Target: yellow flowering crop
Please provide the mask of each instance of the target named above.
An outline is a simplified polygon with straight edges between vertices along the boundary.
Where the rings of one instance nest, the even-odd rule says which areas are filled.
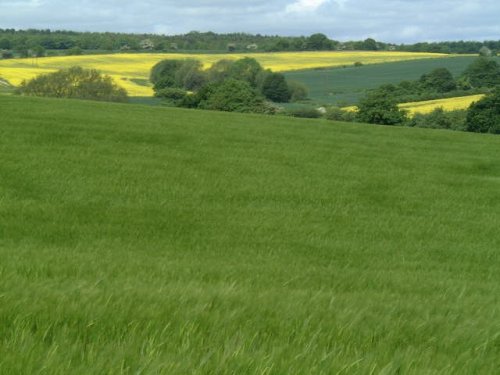
[[[150,84],[147,82],[151,68],[158,62],[165,59],[186,59],[190,58],[202,61],[206,69],[215,62],[222,59],[236,60],[247,56],[255,58],[266,68],[270,68],[274,71],[285,71],[351,65],[357,62],[370,64],[428,58],[447,57],[451,55],[431,53],[420,53],[387,51],[333,51],[319,52],[314,51],[310,52],[288,52],[266,53],[236,54],[116,54],[98,55],[64,56],[37,58],[0,60],[0,75],[14,85],[18,85],[25,79],[30,79],[40,74],[46,73],[73,66],[96,69],[103,73],[111,76],[117,84],[125,88],[131,96],[151,96],[153,92]]]
[[[484,94],[479,94],[477,95],[473,95],[440,99],[431,100],[415,102],[410,102],[398,104],[398,107],[407,111],[409,116],[412,117],[417,113],[425,114],[429,113],[438,108],[441,108],[445,111],[461,110],[466,109],[474,102],[476,102],[484,97]],[[347,107],[343,107],[342,110],[349,112],[358,112],[358,106],[349,106]]]
[[[399,104],[399,107],[408,111],[410,117],[417,113],[427,114],[431,112],[437,108],[442,108],[446,111],[458,110],[467,109],[472,103],[478,101],[485,96],[481,94],[479,95],[474,95],[441,99],[432,100],[416,102],[412,102]]]

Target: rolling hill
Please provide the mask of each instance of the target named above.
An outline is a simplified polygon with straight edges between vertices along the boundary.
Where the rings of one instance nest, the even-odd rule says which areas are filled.
[[[447,373],[451,374],[494,373],[500,366],[500,215],[500,166],[498,159],[500,137],[457,132],[336,123],[324,121],[64,100],[0,96],[0,374],[44,373],[57,374],[120,373],[213,374]]]

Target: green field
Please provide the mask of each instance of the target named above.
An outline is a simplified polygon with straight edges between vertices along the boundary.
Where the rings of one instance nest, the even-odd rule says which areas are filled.
[[[364,95],[365,90],[375,88],[383,84],[396,84],[404,80],[416,80],[422,75],[438,68],[445,67],[455,76],[459,76],[471,62],[475,60],[477,56],[462,56],[443,59],[426,59],[378,64],[353,67],[298,71],[285,73],[288,79],[300,82],[307,86],[311,100],[319,104],[339,104],[340,106],[356,104],[359,98]],[[495,59],[500,63],[500,56]]]
[[[500,169],[499,159],[500,137],[448,131],[335,123],[327,121],[75,101],[0,96],[0,374],[495,374],[500,367]]]

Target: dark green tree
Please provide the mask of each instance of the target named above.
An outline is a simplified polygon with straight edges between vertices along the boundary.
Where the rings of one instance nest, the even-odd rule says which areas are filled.
[[[269,73],[265,78],[262,85],[262,94],[268,99],[275,102],[289,102],[291,97],[291,91],[287,83],[284,75],[280,73]]]
[[[166,87],[171,87],[175,86],[175,74],[182,64],[181,60],[169,60],[163,60],[154,65],[150,73],[150,81],[154,86],[156,90],[162,89]]]
[[[370,38],[366,38],[361,44],[360,48],[363,50],[374,51],[378,50],[378,46],[377,42],[374,39]]]
[[[236,112],[260,112],[263,105],[263,98],[246,82],[240,80],[228,79],[220,83],[213,85],[203,93],[202,93],[206,98],[200,101],[199,108],[214,110]]]
[[[210,82],[219,82],[229,78],[231,70],[232,65],[235,64],[233,60],[226,59],[222,59],[213,64],[207,71],[207,80]]]
[[[500,67],[496,61],[485,57],[480,57],[472,62],[466,69],[463,74],[463,77],[469,82],[472,87],[495,87],[496,85],[500,85]]]
[[[474,103],[470,107],[467,114],[466,123],[466,130],[471,132],[488,133],[500,134],[500,87],[497,87],[493,93]]]
[[[361,100],[358,105],[359,110],[357,116],[359,121],[376,124],[393,125],[404,123],[406,119],[406,113],[398,108],[396,101],[378,92],[369,94]]]
[[[330,50],[334,48],[334,43],[325,35],[321,33],[315,33],[317,34],[313,34],[307,38],[306,43],[306,49],[311,50]]]
[[[237,80],[241,80],[246,82],[253,88],[257,87],[257,78],[259,74],[263,69],[261,65],[253,58],[246,57],[236,61],[231,65],[229,73],[229,77]]]
[[[444,68],[437,68],[427,74],[422,75],[419,80],[419,82],[425,90],[430,91],[435,91],[441,93],[447,92],[451,91],[456,90],[457,86],[452,74],[448,69]]]

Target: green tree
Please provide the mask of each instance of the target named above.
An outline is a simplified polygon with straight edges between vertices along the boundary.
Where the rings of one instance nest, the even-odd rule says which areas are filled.
[[[0,49],[8,50],[12,48],[12,43],[9,39],[5,38],[1,39],[0,40]]]
[[[466,69],[463,74],[463,77],[474,87],[494,87],[500,84],[500,67],[497,62],[491,59],[484,57],[480,57],[472,62]]]
[[[308,91],[307,87],[303,84],[299,82],[295,81],[287,81],[291,96],[290,101],[294,102],[302,100],[306,100],[308,96]]]
[[[275,102],[289,102],[291,97],[291,92],[289,88],[284,75],[280,73],[269,73],[265,78],[262,85],[262,94],[268,99]]]
[[[419,82],[425,90],[438,91],[436,92],[442,93],[451,91],[456,90],[457,86],[452,74],[448,69],[444,68],[437,68],[427,74],[422,75],[419,80]]]
[[[370,38],[366,38],[361,44],[360,48],[363,50],[374,51],[378,50],[378,46],[377,42],[374,39]]]
[[[330,50],[334,48],[334,43],[325,35],[321,33],[315,33],[308,37],[306,41],[306,49],[311,50]]]
[[[187,59],[182,61],[175,70],[174,77],[174,83],[175,87],[184,88],[187,90],[196,90],[203,86],[206,80],[205,76],[202,71],[203,64],[199,61],[194,59]]]
[[[406,112],[399,109],[395,100],[377,92],[368,95],[361,100],[358,105],[359,110],[357,116],[360,121],[374,124],[393,125],[404,123],[406,119]]]
[[[472,132],[489,133],[500,134],[500,87],[497,87],[493,93],[474,103],[470,107],[467,114],[466,123],[466,130]]]
[[[56,72],[41,75],[27,82],[25,80],[19,88],[19,93],[24,95],[33,96],[41,96],[63,98],[73,98],[104,101],[112,101],[123,102],[127,100],[127,94],[125,90],[117,86],[109,76],[104,76],[95,70],[87,70],[80,67],[72,67],[72,68],[60,70]]]
[[[228,79],[220,83],[214,84],[203,94],[207,97],[199,103],[199,108],[214,110],[236,112],[260,112],[263,105],[263,99],[248,83],[240,80]]]
[[[175,74],[182,64],[182,60],[174,60],[166,59],[168,60],[163,60],[154,65],[150,73],[150,80],[153,85],[155,90],[159,90],[167,87],[171,87],[175,86]]]
[[[245,57],[236,61],[231,65],[229,73],[229,77],[237,80],[241,80],[246,82],[253,88],[257,87],[257,78],[260,72],[264,71],[262,67],[254,58]]]
[[[207,76],[207,80],[210,82],[219,82],[229,78],[231,72],[231,68],[234,63],[233,60],[226,59],[222,59],[214,63],[206,72]]]

